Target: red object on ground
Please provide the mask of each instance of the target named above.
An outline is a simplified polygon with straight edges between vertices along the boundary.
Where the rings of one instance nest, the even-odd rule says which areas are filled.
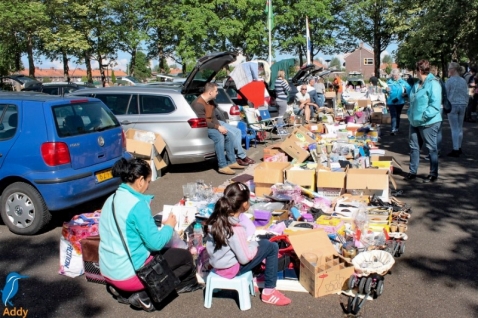
[[[263,81],[253,81],[244,86],[240,89],[240,91],[248,100],[250,102],[254,105],[254,109],[264,105],[265,103],[265,85]]]

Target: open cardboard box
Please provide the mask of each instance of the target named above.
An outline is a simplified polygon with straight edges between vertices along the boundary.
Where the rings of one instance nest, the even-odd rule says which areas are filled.
[[[339,196],[345,192],[345,188],[346,170],[343,170],[335,172],[326,167],[321,166],[317,169],[316,173],[317,185],[317,193],[322,196],[329,198],[334,198]]]
[[[275,143],[277,144],[272,144],[263,149],[263,158],[264,160],[277,154],[284,153],[284,151],[280,149],[281,145],[281,143]]]
[[[371,168],[367,169],[348,169],[347,173],[346,182],[346,186],[347,192],[352,192],[356,190],[363,192],[363,195],[378,195],[382,200],[389,201],[389,195],[390,191],[389,184],[391,182],[395,190],[397,188],[396,183],[388,169],[376,169]]]
[[[326,232],[322,230],[311,230],[309,231],[299,231],[289,234],[289,239],[296,253],[300,258],[300,283],[311,295],[317,298],[326,295],[340,292],[347,289],[347,283],[350,276],[354,273],[354,269],[353,265],[337,253],[329,239]],[[311,254],[315,254],[317,258],[317,263],[311,263]]]
[[[289,162],[262,162],[255,167],[254,172],[254,181],[257,185],[257,183],[264,183],[268,184],[283,183],[284,181],[284,170],[289,166]]]
[[[315,169],[302,169],[300,168],[298,169],[291,166],[285,170],[285,179],[290,182],[294,184],[298,185],[310,190],[315,191],[315,177],[316,173]]]
[[[306,127],[301,126],[294,129],[290,135],[286,137],[282,143],[280,148],[291,157],[298,163],[304,162],[310,155],[309,151],[305,149],[311,144],[315,143],[315,140],[308,135],[309,131]]]

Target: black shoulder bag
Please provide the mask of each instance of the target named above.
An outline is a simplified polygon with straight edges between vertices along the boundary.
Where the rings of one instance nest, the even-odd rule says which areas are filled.
[[[138,270],[135,270],[137,275],[145,286],[148,294],[155,303],[159,303],[167,297],[178,285],[180,281],[175,275],[162,255],[159,252],[154,254],[154,258]],[[112,205],[113,217],[123,245],[134,269],[134,264],[117,221],[115,213],[114,202],[114,197],[113,195]]]

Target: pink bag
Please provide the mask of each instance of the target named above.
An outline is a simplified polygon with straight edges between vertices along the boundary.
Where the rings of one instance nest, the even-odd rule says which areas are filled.
[[[74,249],[77,253],[81,254],[81,249],[80,240],[90,236],[95,236],[99,235],[99,221],[101,214],[101,210],[96,210],[98,211],[88,213],[84,213],[79,215],[75,215],[70,221],[63,224],[62,233],[62,237],[72,244]]]

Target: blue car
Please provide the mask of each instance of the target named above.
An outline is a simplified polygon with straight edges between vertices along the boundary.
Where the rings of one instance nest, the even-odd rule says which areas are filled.
[[[113,192],[120,183],[119,178],[113,178],[111,169],[114,163],[122,157],[129,159],[131,155],[126,152],[126,139],[120,124],[111,111],[99,99],[80,97],[67,98],[35,93],[0,93],[0,214],[3,221],[13,233],[31,235],[39,232],[51,219],[51,211],[69,208]]]

